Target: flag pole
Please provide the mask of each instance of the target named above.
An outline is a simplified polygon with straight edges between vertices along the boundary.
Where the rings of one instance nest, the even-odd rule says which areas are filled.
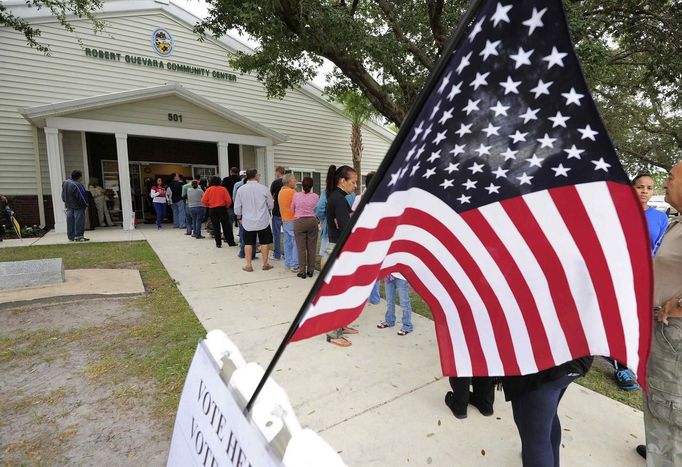
[[[244,410],[245,415],[250,412],[254,403],[279,360],[290,340],[296,331],[305,314],[306,307],[314,299],[322,285],[325,277],[333,264],[357,219],[380,181],[385,175],[407,136],[410,128],[412,128],[419,113],[443,72],[456,45],[460,42],[470,23],[474,19],[484,0],[472,0],[455,32],[446,45],[437,65],[428,79],[426,84],[415,101],[401,125],[401,129],[397,134],[371,182],[364,193],[351,221],[341,233],[338,241],[328,260],[311,289],[269,364]]]

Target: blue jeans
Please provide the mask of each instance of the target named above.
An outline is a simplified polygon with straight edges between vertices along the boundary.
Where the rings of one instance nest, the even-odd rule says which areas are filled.
[[[294,221],[283,221],[284,237],[284,267],[290,269],[299,267],[298,257],[296,243],[294,233]]]
[[[282,253],[281,238],[282,220],[280,216],[276,216],[272,215],[272,229],[274,246],[273,250],[273,254],[274,258],[280,260]]]
[[[387,308],[384,321],[390,326],[394,326],[396,321],[395,312],[395,302],[396,288],[397,290],[401,307],[403,311],[402,322],[402,330],[409,332],[413,331],[413,326],[411,322],[411,313],[412,313],[410,296],[409,295],[409,286],[406,280],[395,278],[391,281],[387,280],[385,281]]]
[[[183,199],[177,202],[172,204],[171,206],[173,217],[173,224],[175,227],[184,228],[186,227],[185,222],[185,203]]]
[[[156,214],[156,222],[157,228],[161,228],[161,225],[165,217],[166,213],[166,204],[165,202],[161,203],[155,202],[151,204],[153,204]]]
[[[372,304],[376,305],[376,304],[380,303],[381,298],[380,293],[380,281],[376,281],[369,297],[369,303]]]
[[[66,208],[66,216],[67,232],[67,236],[69,240],[75,240],[76,238],[83,237],[84,233],[85,221],[85,208]]]
[[[567,387],[578,377],[566,375],[556,380],[545,383],[535,390],[526,393],[511,401],[514,420],[520,436],[522,445],[522,461],[524,466],[553,467],[560,467],[561,426],[557,411],[559,403]]]
[[[201,227],[205,213],[205,209],[202,205],[198,207],[193,207],[188,209],[190,213],[192,221],[192,233],[194,237],[199,238],[201,235]],[[189,225],[187,230],[190,230]]]
[[[193,224],[193,219],[190,212],[191,208],[189,208],[186,204],[185,207],[185,220],[186,234],[190,235],[192,234]]]

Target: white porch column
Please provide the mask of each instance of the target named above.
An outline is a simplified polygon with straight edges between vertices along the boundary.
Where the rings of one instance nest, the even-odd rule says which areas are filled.
[[[271,183],[269,180],[269,176],[265,162],[265,148],[261,147],[255,147],[256,159],[256,168],[259,174],[261,174],[261,183],[267,186]]]
[[[274,146],[271,145],[263,147],[257,147],[256,152],[257,162],[259,171],[262,175],[262,181],[269,186],[274,180],[275,176],[274,171],[275,167],[274,158]]]
[[[52,202],[55,226],[55,231],[59,233],[66,233],[66,225],[65,206],[61,198],[62,184],[64,182],[63,173],[63,158],[60,151],[59,130],[55,128],[44,127],[46,137],[47,153]]]
[[[228,141],[218,141],[218,168],[219,176],[222,178],[229,176],[229,169],[228,146]]]
[[[265,168],[267,175],[267,181],[268,187],[275,179],[275,166],[274,155],[275,149],[273,145],[269,145],[265,147]]]
[[[127,142],[127,133],[115,133],[116,143],[119,178],[119,188],[121,200],[121,206],[124,230],[134,230],[134,215],[132,207],[132,197],[130,183],[130,177],[128,153]]]
[[[82,131],[81,134],[81,142],[83,158],[83,185],[87,188],[90,182],[89,163],[88,158],[86,136],[86,132]],[[104,181],[100,181],[100,187],[103,182]]]

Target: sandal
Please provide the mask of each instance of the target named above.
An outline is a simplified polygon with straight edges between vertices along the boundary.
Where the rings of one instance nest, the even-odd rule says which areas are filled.
[[[241,269],[244,271],[249,272],[253,272],[253,267],[249,266],[245,266]]]
[[[342,333],[345,334],[357,334],[360,332],[357,329],[349,327],[343,327],[342,329]]]
[[[383,329],[391,327],[393,327],[387,323],[383,321],[376,325],[378,329]]]
[[[403,336],[404,336],[410,333],[412,331],[407,331],[402,329],[396,333],[398,334],[396,335]]]
[[[346,337],[333,338],[329,336],[326,336],[327,343],[328,342],[334,344],[341,347],[348,347],[352,345],[352,342],[345,338]]]
[[[273,269],[273,266],[269,264],[267,264],[262,266],[262,270],[264,271],[268,270]]]

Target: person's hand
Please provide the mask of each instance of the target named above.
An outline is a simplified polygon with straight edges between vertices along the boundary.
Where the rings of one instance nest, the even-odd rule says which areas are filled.
[[[656,317],[657,321],[667,325],[669,317],[682,317],[682,307],[680,307],[678,297],[675,296],[666,302],[661,308]]]

